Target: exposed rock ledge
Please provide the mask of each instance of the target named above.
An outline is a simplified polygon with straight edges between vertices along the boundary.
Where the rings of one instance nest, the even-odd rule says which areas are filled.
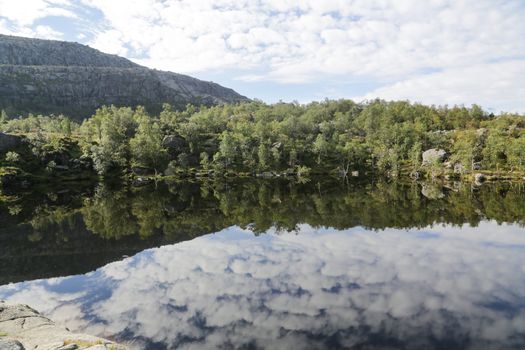
[[[26,305],[18,304],[10,304],[0,301],[0,349],[3,350],[74,350],[78,349],[101,350],[126,350],[127,347],[114,343],[108,340],[88,335],[72,333],[67,328],[57,325],[49,319],[43,316],[37,311]]]

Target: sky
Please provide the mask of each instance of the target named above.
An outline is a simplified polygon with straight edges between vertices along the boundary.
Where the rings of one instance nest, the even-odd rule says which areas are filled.
[[[525,0],[228,0],[0,0],[0,33],[14,35],[79,42],[108,53],[117,54],[148,67],[186,74],[227,86],[250,98],[256,98],[271,103],[281,100],[305,103],[315,100],[349,98],[359,101],[378,98],[389,100],[399,99],[428,104],[469,105],[476,103],[493,112],[525,112]]]

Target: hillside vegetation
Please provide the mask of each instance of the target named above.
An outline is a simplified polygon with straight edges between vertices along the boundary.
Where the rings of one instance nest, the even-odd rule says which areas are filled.
[[[416,177],[460,176],[477,171],[502,172],[521,174],[525,169],[525,120],[523,116],[512,114],[491,115],[475,105],[471,107],[440,107],[409,103],[404,101],[392,102],[377,100],[359,104],[350,100],[326,101],[303,105],[292,103],[280,103],[269,105],[258,101],[247,103],[198,108],[191,105],[179,112],[166,105],[159,115],[149,115],[144,108],[102,107],[91,117],[80,124],[62,116],[29,116],[24,118],[7,120],[4,113],[0,129],[7,133],[25,135],[26,150],[5,150],[0,156],[4,166],[17,167],[29,172],[39,167],[51,172],[76,168],[84,172],[90,169],[103,176],[133,172],[137,174],[177,175],[191,173],[201,176],[214,176],[252,174],[263,176],[287,175],[302,176],[311,173],[361,176],[365,173],[393,177],[404,175]]]

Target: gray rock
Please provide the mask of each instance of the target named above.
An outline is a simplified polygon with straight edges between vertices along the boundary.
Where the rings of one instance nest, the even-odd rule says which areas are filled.
[[[420,178],[421,176],[420,172],[416,171],[412,171],[414,172],[411,172],[409,176],[413,179],[416,180]]]
[[[352,171],[351,174],[352,177],[359,177],[359,171]]]
[[[7,134],[0,132],[0,152],[2,153],[13,150],[21,146],[23,142],[23,138],[19,136]]]
[[[426,197],[429,199],[440,199],[445,197],[445,196],[442,190],[442,187],[435,184],[423,184],[422,187],[421,193]]]
[[[476,130],[476,133],[478,137],[480,137],[485,136],[485,135],[487,131],[487,129],[485,128],[480,128]]]
[[[28,66],[47,65],[73,66],[96,67],[107,67],[130,68],[137,67],[138,65],[124,58],[114,55],[105,54],[97,50],[81,44],[69,42],[46,40],[40,40],[22,37],[0,35],[0,65],[24,65]],[[27,85],[33,87],[32,83]]]
[[[454,173],[459,174],[461,174],[465,172],[466,170],[462,163],[457,163],[455,164],[454,165]]]
[[[168,135],[163,138],[162,142],[162,146],[169,149],[175,150],[179,150],[183,148],[187,147],[187,143],[185,139],[183,137],[176,135]]]
[[[283,174],[285,176],[294,176],[296,175],[296,171],[292,168],[288,168]]]
[[[472,166],[473,170],[481,170],[481,163],[477,162],[472,164],[474,165]]]
[[[170,72],[148,69],[121,57],[106,54],[86,46],[75,43],[25,38],[0,35],[0,106],[9,111],[9,115],[31,113],[57,114],[62,113],[80,120],[91,115],[102,105],[131,106],[143,105],[149,112],[158,113],[165,102],[177,108],[184,108],[188,103],[210,105],[234,102],[248,101],[248,99],[232,90],[211,82],[202,81],[191,77]]]
[[[275,174],[271,172],[261,172],[263,173],[258,173],[257,172],[256,177],[265,178],[271,178],[275,176]]]
[[[73,350],[80,347],[87,349],[96,349],[107,350],[109,349],[122,350],[128,349],[126,347],[112,342],[108,340],[89,335],[72,333],[64,327],[57,325],[52,321],[26,305],[16,304],[8,304],[4,302],[0,302],[0,333],[7,334],[7,337],[0,338],[0,349],[5,350],[21,350],[28,349],[51,350]]]
[[[154,182],[152,179],[148,178],[138,177],[132,183],[133,186],[138,187],[145,186]]]
[[[422,153],[422,164],[424,165],[428,165],[436,163],[436,162],[441,163],[445,160],[447,155],[446,151],[445,151],[441,149],[430,149]]]
[[[0,338],[0,349],[3,350],[25,350],[24,346],[19,342],[13,339],[5,338]]]
[[[474,179],[476,183],[483,183],[486,179],[485,175],[480,173],[476,173],[474,176]]]

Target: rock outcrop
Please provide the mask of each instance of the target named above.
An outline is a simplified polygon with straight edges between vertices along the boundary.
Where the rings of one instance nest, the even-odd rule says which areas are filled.
[[[0,349],[27,350],[31,349],[48,350],[74,350],[78,349],[101,350],[124,350],[128,347],[104,339],[88,335],[72,333],[67,328],[57,325],[49,319],[43,316],[37,311],[26,305],[18,304],[10,304],[0,301]]]
[[[447,155],[446,151],[445,151],[441,149],[430,149],[423,152],[422,157],[422,165],[425,165],[424,166],[433,164],[437,162],[441,163],[445,160]]]
[[[13,150],[21,146],[23,141],[23,138],[19,136],[7,134],[0,132],[0,153],[3,153],[8,151]]]
[[[211,82],[206,82],[187,76],[170,72],[148,69],[119,56],[109,55],[77,43],[25,38],[0,35],[0,108],[5,109],[10,116],[27,113],[64,114],[76,119],[80,119],[90,116],[99,107],[104,105],[129,106],[144,105],[152,114],[160,111],[164,103],[168,103],[177,108],[183,108],[187,103],[209,105],[245,101],[249,100],[232,90]]]

